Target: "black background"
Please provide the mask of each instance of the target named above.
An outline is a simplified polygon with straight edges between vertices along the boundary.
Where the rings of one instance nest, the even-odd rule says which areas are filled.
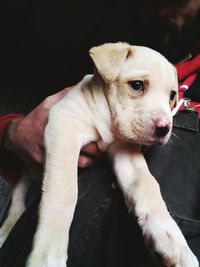
[[[106,42],[125,41],[133,44],[146,45],[158,50],[174,62],[178,60],[189,51],[198,31],[199,18],[191,20],[190,24],[190,30],[188,36],[188,22],[181,33],[177,34],[177,30],[175,26],[166,22],[168,18],[159,18],[158,13],[162,0],[145,1],[145,0],[136,1],[126,0],[121,1],[107,0],[96,1],[88,0],[75,0],[71,1],[67,0],[17,0],[10,0],[0,2],[0,108],[1,114],[8,112],[28,112],[44,98],[48,95],[54,93],[68,85],[72,85],[80,81],[85,74],[92,72],[92,65],[88,55],[88,50],[93,46]],[[166,47],[163,45],[163,41],[170,31],[172,38]]]

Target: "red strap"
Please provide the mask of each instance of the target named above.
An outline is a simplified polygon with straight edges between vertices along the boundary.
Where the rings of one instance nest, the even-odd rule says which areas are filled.
[[[9,115],[5,115],[1,117],[0,118],[0,144],[1,146],[3,136],[6,128],[9,122],[10,122],[15,119],[24,117],[23,115],[19,114],[7,114]]]
[[[1,176],[9,182],[13,184],[15,184],[17,182],[20,175],[20,169],[18,170],[12,170],[12,166],[11,165],[9,170],[1,167],[0,165],[0,176]],[[5,132],[7,126],[9,122],[10,122],[15,119],[24,117],[23,115],[19,114],[10,114],[0,117],[0,147],[1,145],[3,136]]]
[[[177,65],[176,67],[178,75],[179,85],[179,101],[177,107],[176,107],[172,110],[172,114],[174,115],[176,114],[178,110],[182,110],[189,106],[189,107],[193,107],[195,110],[195,111],[199,112],[199,108],[200,109],[197,102],[192,102],[185,99],[184,100],[184,95],[185,91],[189,89],[196,79],[200,70],[200,54],[197,55],[197,56],[183,63]],[[199,115],[200,117],[200,112]]]
[[[179,86],[179,98],[183,97],[184,94],[189,88],[193,83],[196,79],[197,77],[197,73],[195,73],[191,75],[184,80],[184,82],[180,83]]]
[[[181,81],[189,76],[194,73],[198,73],[196,72],[200,71],[200,54],[197,55],[197,56],[185,62],[178,64],[176,67],[178,74],[178,80]]]

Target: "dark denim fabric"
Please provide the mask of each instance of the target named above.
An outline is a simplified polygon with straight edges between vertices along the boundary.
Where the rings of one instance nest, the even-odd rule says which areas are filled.
[[[123,266],[130,267],[153,267],[160,266],[154,260],[149,251],[146,250],[140,230],[132,215],[128,214],[122,195],[116,184],[110,163],[106,160],[102,160],[79,176],[79,198],[70,232],[68,267],[119,267]],[[172,215],[181,228],[189,244],[200,260],[200,210],[199,206],[200,188],[199,162],[200,156],[200,138],[198,130],[198,120],[195,113],[180,113],[175,120],[172,138],[168,145],[164,147],[155,147],[144,149],[144,153],[148,162],[151,171],[155,176],[159,182],[163,196]],[[28,209],[20,219],[7,239],[0,252],[0,267],[25,267],[25,259],[30,251],[31,245],[37,222],[37,211],[40,198],[39,189],[37,195],[29,205]]]
[[[1,176],[0,179],[0,228],[2,224],[7,213],[7,211],[9,207],[11,196],[11,187]]]

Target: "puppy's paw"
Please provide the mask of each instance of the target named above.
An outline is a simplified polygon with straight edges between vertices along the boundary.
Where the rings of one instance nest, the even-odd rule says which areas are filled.
[[[24,211],[25,210],[25,206],[23,202],[16,202],[13,204],[12,202],[11,208],[10,208],[8,216],[4,223],[0,229],[0,247],[1,247],[11,231],[14,226]]]
[[[32,253],[34,254],[31,254],[27,262],[26,267],[60,267],[66,267],[66,257],[60,258],[54,258],[53,255],[46,255],[42,254],[38,255],[36,253]]]
[[[177,225],[174,220],[170,217],[163,219],[162,220],[155,216],[146,216],[138,220],[141,227],[144,235],[146,239],[149,244],[155,251],[157,253],[161,256],[163,265],[167,267],[199,267],[199,263],[198,263],[197,259],[190,249],[182,233]]]
[[[67,255],[67,248],[63,246],[61,246],[59,242],[55,240],[52,242],[44,244],[44,243],[37,246],[33,250],[28,258],[26,265],[26,267],[66,267]]]
[[[11,222],[7,222],[9,221],[5,222],[1,228],[0,229],[0,249],[2,246],[9,234],[14,225],[14,221],[13,223]]]
[[[63,244],[61,239],[55,237],[54,239],[49,238],[44,235],[42,239],[38,240],[35,240],[33,249],[28,257],[26,264],[26,267],[65,267],[67,266],[66,261],[67,263],[67,247],[64,243]]]
[[[8,235],[8,233],[3,231],[4,230],[0,229],[0,248],[1,248]]]

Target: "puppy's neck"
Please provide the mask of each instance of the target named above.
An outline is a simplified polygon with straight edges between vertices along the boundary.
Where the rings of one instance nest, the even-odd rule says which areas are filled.
[[[107,146],[113,141],[112,126],[111,114],[106,93],[107,87],[106,83],[102,80],[100,76],[96,73],[96,74],[88,76],[88,75],[84,78],[82,84],[81,89],[88,106],[91,112],[92,116],[92,122],[97,130],[100,137],[100,141],[97,143],[101,144],[100,147],[101,150],[106,150]]]

